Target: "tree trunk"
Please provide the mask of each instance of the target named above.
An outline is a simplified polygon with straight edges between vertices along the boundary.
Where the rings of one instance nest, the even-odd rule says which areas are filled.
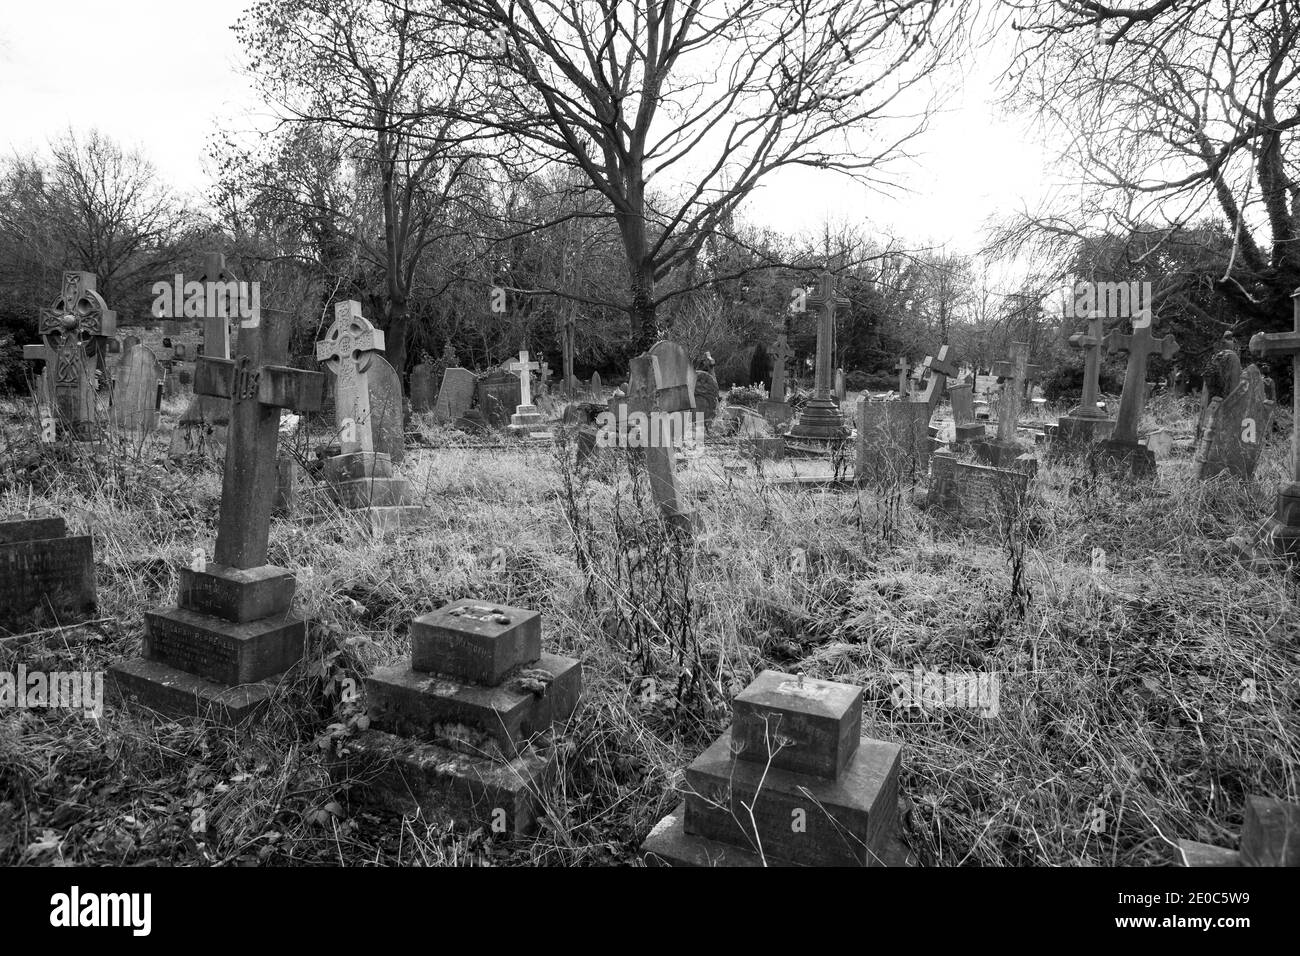
[[[411,327],[411,317],[406,303],[390,299],[388,305],[388,316],[385,330],[385,346],[386,358],[397,372],[404,397],[406,393],[407,348]]]

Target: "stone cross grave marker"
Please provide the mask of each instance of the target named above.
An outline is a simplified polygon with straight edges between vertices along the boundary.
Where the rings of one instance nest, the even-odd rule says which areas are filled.
[[[290,614],[295,583],[292,573],[266,564],[269,530],[277,483],[276,449],[282,408],[304,413],[320,407],[324,374],[276,364],[287,358],[288,322],[265,320],[241,330],[236,359],[199,358],[196,368],[195,392],[229,399],[231,410],[214,560],[179,569],[178,607],[145,613],[144,660],[118,662],[110,668],[109,690],[120,699],[134,698],[151,709],[174,717],[204,715],[226,722],[239,722],[259,711],[274,695],[279,675],[302,658],[307,622]]]
[[[908,392],[907,387],[910,364],[905,356],[900,356],[895,367],[898,372],[898,391],[900,399],[906,399]]]
[[[47,431],[46,420],[54,420],[76,440],[94,440],[99,438],[95,401],[97,372],[102,366],[106,340],[116,333],[116,314],[96,291],[96,277],[91,273],[68,271],[63,274],[62,292],[50,308],[42,310],[38,325],[43,344],[24,346],[24,359],[46,361],[46,368],[38,387],[38,403],[40,407],[43,433]]]
[[[510,363],[507,367],[509,371],[518,375],[520,379],[521,406],[532,406],[531,383],[531,372],[538,371],[540,367],[539,363],[529,361],[529,355],[528,350],[521,350],[517,361]]]
[[[847,298],[837,293],[834,278],[830,272],[825,272],[821,278],[818,293],[807,298],[808,308],[820,310],[818,318],[816,359],[814,369],[814,394],[801,412],[797,421],[788,434],[789,438],[794,440],[837,441],[848,437],[848,431],[838,404],[832,397],[832,364],[836,311],[851,304]]]
[[[1293,382],[1292,408],[1294,412],[1292,446],[1287,479],[1279,489],[1274,513],[1251,538],[1240,536],[1229,539],[1234,548],[1249,560],[1272,563],[1279,560],[1293,566],[1300,560],[1300,288],[1293,295],[1293,330],[1288,332],[1254,334],[1250,341],[1250,352],[1263,357],[1289,356],[1292,362]]]
[[[335,410],[342,454],[375,452],[371,415],[369,375],[373,356],[384,349],[384,333],[363,317],[360,303],[350,300],[335,304],[335,319],[324,338],[316,343],[316,357],[335,375],[336,389]]]
[[[995,363],[993,371],[996,376],[1005,379],[998,411],[998,428],[996,440],[979,443],[974,446],[977,458],[995,466],[1009,466],[1024,453],[1016,439],[1022,399],[1028,382],[1039,377],[1042,371],[1040,367],[1029,363],[1029,344],[1024,342],[1012,342],[1010,360]]]
[[[205,254],[203,268],[198,280],[205,290],[202,299],[202,354],[214,358],[228,359],[230,355],[230,315],[225,314],[234,297],[229,294],[217,296],[210,288],[214,283],[226,284],[228,289],[239,280],[226,267],[225,255],[210,251]],[[217,451],[224,445],[224,432],[229,422],[229,402],[196,393],[180,417],[178,427],[172,434],[171,457],[181,457],[188,453],[207,450]],[[173,359],[182,358],[183,346],[173,351]],[[214,306],[209,312],[208,303]]]
[[[116,426],[130,432],[149,433],[156,427],[161,396],[161,383],[163,370],[152,350],[138,343],[127,350],[119,367],[114,385],[111,419]]]
[[[1099,407],[1100,395],[1099,385],[1100,363],[1100,353],[1103,342],[1103,321],[1101,315],[1090,317],[1087,330],[1072,334],[1068,341],[1069,347],[1083,351],[1085,363],[1080,406],[1071,413],[1072,417],[1098,419],[1107,417]]]
[[[1146,373],[1149,355],[1156,354],[1168,359],[1178,351],[1178,343],[1170,334],[1159,338],[1153,335],[1150,318],[1138,324],[1135,320],[1133,333],[1127,334],[1114,330],[1105,337],[1104,344],[1108,352],[1127,351],[1128,359],[1119,408],[1110,438],[1093,446],[1090,453],[1094,463],[1109,470],[1129,472],[1136,476],[1155,474],[1155,457],[1149,450],[1138,444],[1137,433],[1146,391]]]
[[[786,366],[791,354],[785,334],[783,333],[778,336],[777,341],[771,353],[773,363],[772,384],[769,400],[773,402],[786,403]]]
[[[526,439],[549,440],[554,436],[545,429],[542,415],[533,401],[531,391],[531,372],[541,370],[540,363],[529,361],[529,352],[521,349],[518,359],[507,367],[509,371],[518,375],[520,382],[520,402],[511,417],[510,428],[511,432]]]
[[[932,415],[944,391],[948,379],[957,375],[958,369],[954,361],[948,357],[950,349],[949,345],[943,343],[939,348],[937,357],[927,355],[923,363],[926,384],[922,391],[912,396],[913,401],[926,403]]]
[[[1267,399],[1263,377],[1256,365],[1247,366],[1238,384],[1225,398],[1212,398],[1205,416],[1205,425],[1197,442],[1193,460],[1197,478],[1208,479],[1225,472],[1242,479],[1249,479],[1253,474],[1272,420],[1275,404]]]

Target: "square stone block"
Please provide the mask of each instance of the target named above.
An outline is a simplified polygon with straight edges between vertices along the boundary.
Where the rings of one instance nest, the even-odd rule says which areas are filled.
[[[237,624],[286,614],[291,608],[296,582],[292,573],[284,569],[268,565],[250,569],[239,569],[217,564],[208,564],[204,572],[182,567],[179,572],[178,604],[181,608],[218,617]]]
[[[371,452],[356,452],[326,458],[323,463],[323,476],[328,483],[336,483],[366,478],[390,478],[393,474],[391,456],[385,453]]]
[[[25,538],[26,534],[40,534],[62,525],[62,518],[48,522],[17,522],[24,527],[9,530],[14,539],[0,545],[0,632],[19,633],[31,627],[47,623],[70,624],[91,617],[97,606],[96,581],[92,538],[87,535],[67,537]]]
[[[804,677],[801,686],[799,677],[766,669],[733,700],[734,732],[741,760],[765,764],[771,755],[771,767],[833,778],[848,762],[858,745],[861,729],[863,689],[856,686]]]
[[[8,544],[21,541],[28,541],[53,538],[61,538],[66,536],[66,523],[62,517],[43,517],[41,518],[0,520],[0,544]]]
[[[233,686],[210,681],[162,663],[140,659],[132,659],[109,665],[105,685],[106,697],[119,704],[141,708],[173,720],[192,718],[207,720],[224,725],[236,725],[257,716],[275,696],[280,678]]]
[[[726,843],[804,865],[882,866],[897,824],[898,781],[901,749],[898,745],[864,738],[842,774],[834,780],[773,768],[736,758],[732,751],[732,730],[726,732],[686,769],[685,832]]]
[[[363,478],[333,483],[328,486],[330,495],[342,508],[353,509],[406,505],[410,503],[409,487],[405,478]]]
[[[413,620],[411,626],[412,668],[418,671],[436,672],[470,683],[495,685],[517,666],[537,660],[541,655],[541,616],[539,612],[469,599],[454,602]]]
[[[277,617],[270,620],[236,623],[177,607],[145,613],[143,656],[148,660],[166,664],[215,682],[236,685],[255,682],[287,670],[303,656],[307,630],[305,621],[291,617]]]

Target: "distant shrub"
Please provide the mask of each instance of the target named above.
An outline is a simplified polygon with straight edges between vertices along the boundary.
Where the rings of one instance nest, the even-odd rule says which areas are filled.
[[[758,388],[748,387],[735,387],[730,390],[727,397],[728,404],[737,406],[754,407],[763,399],[763,394]]]
[[[867,373],[860,370],[853,370],[846,373],[845,380],[846,388],[851,391],[862,391],[869,388],[869,383],[870,377]]]

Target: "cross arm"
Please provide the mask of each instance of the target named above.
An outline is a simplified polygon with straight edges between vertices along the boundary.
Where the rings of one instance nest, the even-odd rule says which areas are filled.
[[[1289,331],[1280,333],[1269,333],[1257,332],[1251,337],[1249,345],[1250,351],[1261,356],[1284,355],[1294,355],[1300,352],[1300,332]]]
[[[324,374],[286,366],[268,365],[259,368],[257,401],[262,404],[302,412],[318,410],[321,405],[324,382]],[[194,388],[196,393],[221,398],[231,398],[234,390],[235,360],[202,357],[196,362]]]

